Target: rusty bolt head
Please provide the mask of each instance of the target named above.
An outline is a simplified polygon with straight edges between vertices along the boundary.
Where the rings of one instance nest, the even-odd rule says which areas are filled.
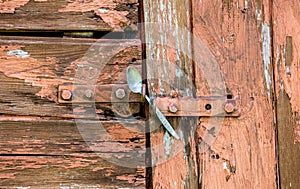
[[[178,110],[178,105],[173,103],[171,104],[170,104],[168,108],[169,110],[169,112],[174,113],[176,113]]]
[[[178,90],[171,90],[169,95],[170,95],[171,98],[175,98],[178,97]]]
[[[226,112],[227,113],[233,113],[235,110],[235,104],[234,104],[230,102],[228,103],[226,103],[224,107],[224,109]]]
[[[126,95],[126,93],[124,89],[120,88],[116,90],[115,94],[118,99],[123,99]]]
[[[61,98],[64,100],[71,100],[72,96],[72,92],[69,90],[62,90],[61,93]]]
[[[88,99],[92,98],[94,93],[91,89],[87,89],[85,92],[85,97],[89,98]]]

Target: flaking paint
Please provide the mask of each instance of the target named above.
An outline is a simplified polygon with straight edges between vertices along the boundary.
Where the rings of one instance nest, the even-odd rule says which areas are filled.
[[[271,59],[270,61],[271,55],[271,43],[270,28],[268,24],[267,23],[263,23],[262,26],[262,37],[261,35],[262,41],[262,50],[264,70],[264,74],[267,88],[268,92],[268,96],[270,96],[272,83],[270,72],[270,67]]]

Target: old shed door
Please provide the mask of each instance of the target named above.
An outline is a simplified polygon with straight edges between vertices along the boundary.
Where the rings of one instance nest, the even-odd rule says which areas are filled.
[[[188,117],[175,115],[183,112],[187,113],[197,106],[191,104],[191,108],[175,113],[169,120],[180,136],[180,140],[174,139],[157,121],[150,122],[152,159],[153,188],[173,188],[238,189],[242,188],[251,189],[299,188],[299,152],[299,55],[297,51],[299,46],[299,1],[278,1],[258,0],[254,1],[236,0],[193,0],[189,1],[175,0],[170,1],[144,0],[145,35],[147,67],[147,72],[149,95],[156,97],[163,97],[170,102],[181,102],[176,98],[208,99],[212,98],[233,99],[239,102],[240,107],[226,107],[224,111],[240,111],[240,117],[232,117],[225,114],[217,116],[198,116]],[[215,106],[199,107],[213,114]]]
[[[93,0],[89,1],[67,0],[9,0],[0,2],[0,188],[144,188],[145,184],[145,145],[144,122],[141,117],[143,113],[140,104],[140,98],[130,92],[127,87],[125,74],[128,64],[141,68],[140,40],[135,39],[138,10],[138,1],[103,1]]]

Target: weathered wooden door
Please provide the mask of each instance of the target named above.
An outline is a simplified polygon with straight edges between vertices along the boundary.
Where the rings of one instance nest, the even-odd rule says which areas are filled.
[[[168,1],[150,0],[121,0],[117,1],[95,0],[5,0],[0,2],[0,188],[155,188],[174,189],[178,188],[195,189],[251,189],[300,188],[299,106],[299,36],[300,4],[298,0],[221,0],[172,0]],[[144,104],[139,95],[131,93],[126,84],[126,68],[133,65],[143,73],[148,94],[167,117],[181,139],[177,140],[166,131],[151,108]],[[134,37],[139,27],[143,43]],[[141,24],[138,24],[138,5],[140,9]]]
[[[149,127],[153,130],[151,137],[153,188],[198,188],[213,189],[262,188],[266,189],[283,188],[300,188],[299,131],[299,20],[299,1],[269,0],[248,1],[236,0],[198,0],[186,1],[176,0],[170,1],[144,0],[145,33],[148,87],[150,96],[165,96],[169,102],[180,103],[180,100],[174,101],[174,93],[179,90],[179,96],[201,99],[217,98],[222,99],[233,99],[240,102],[224,108],[225,112],[240,111],[240,117],[235,117],[224,114],[220,116],[201,115],[192,117],[180,117],[176,114],[186,113],[198,108],[195,104],[190,105],[190,109],[180,110],[169,119],[176,131],[180,136],[180,140],[176,140],[156,122],[151,122]],[[213,114],[213,110],[219,106],[210,106],[201,108]]]

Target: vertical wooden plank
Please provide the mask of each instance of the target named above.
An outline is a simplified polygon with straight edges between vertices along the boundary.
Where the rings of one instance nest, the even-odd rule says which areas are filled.
[[[149,92],[152,97],[159,96],[170,96],[177,90],[186,96],[193,96],[193,65],[190,59],[192,54],[191,49],[191,42],[190,29],[191,31],[190,18],[191,13],[189,1],[174,0],[170,1],[148,0],[143,0],[145,24],[146,55],[147,65],[147,73]],[[159,121],[150,119],[152,162],[153,188],[198,188],[197,174],[196,151],[194,138],[195,124],[195,119],[179,118],[168,118],[180,137],[180,141],[174,138],[161,126]]]
[[[300,184],[300,135],[300,102],[299,98],[300,92],[300,76],[299,72],[300,64],[300,54],[298,50],[300,47],[300,6],[299,1],[295,0],[288,1],[278,0],[273,2],[273,17],[274,43],[275,73],[276,78],[275,82],[276,86],[277,102],[277,114],[278,136],[279,163],[280,177],[280,184],[281,188],[299,188]]]
[[[215,68],[219,68],[221,74],[214,72],[207,73],[200,69],[196,69],[196,79],[197,95],[206,96],[213,94],[223,95],[229,93],[228,97],[239,98],[241,102],[241,117],[237,118],[221,118],[217,119],[207,118],[201,118],[197,131],[197,136],[199,140],[199,175],[202,188],[230,188],[234,189],[241,188],[253,189],[262,188],[276,188],[276,164],[274,124],[273,95],[273,88],[272,84],[273,76],[271,54],[271,28],[270,5],[268,0],[258,0],[254,1],[242,0],[225,0],[221,1],[215,0],[193,0],[193,31],[194,37],[202,41],[205,46],[209,49],[216,62],[210,59],[212,64],[216,64]],[[222,81],[218,84],[212,83],[212,87],[206,80]],[[196,43],[194,41],[195,60],[197,61]]]

